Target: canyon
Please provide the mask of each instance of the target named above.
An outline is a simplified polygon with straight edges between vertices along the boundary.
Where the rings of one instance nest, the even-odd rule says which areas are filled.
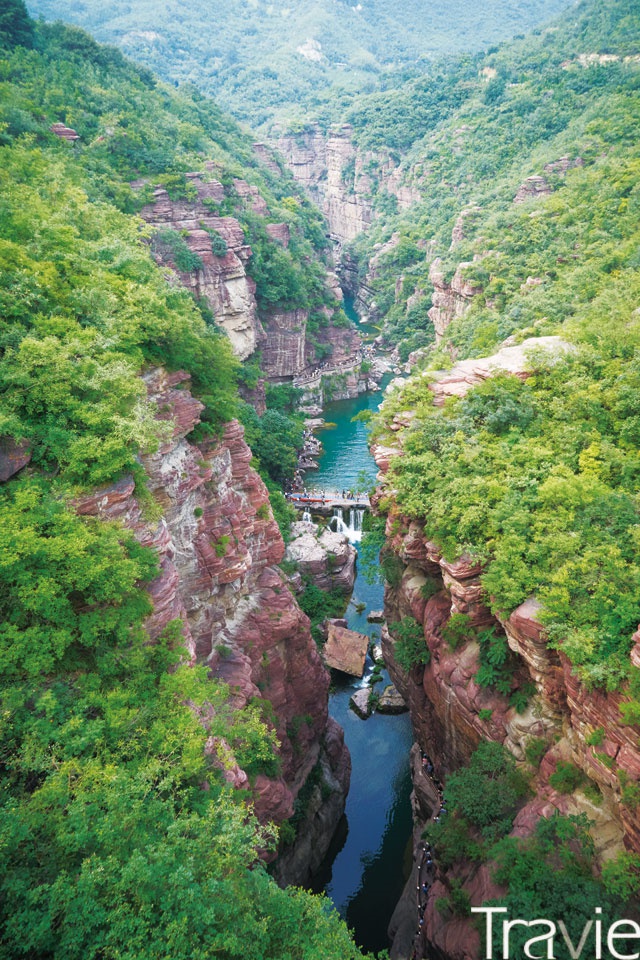
[[[284,555],[284,545],[270,507],[267,488],[250,464],[252,453],[243,438],[243,428],[236,421],[227,424],[220,439],[197,445],[186,439],[198,422],[202,405],[189,392],[189,374],[156,368],[144,376],[148,397],[171,428],[171,435],[157,453],[143,457],[150,493],[161,510],[160,519],[148,520],[131,475],[81,498],[75,506],[79,515],[119,521],[132,530],[141,544],[155,548],[162,571],[148,588],[155,607],[145,626],[151,640],[157,638],[171,621],[180,618],[187,662],[202,665],[229,685],[230,702],[237,710],[249,702],[265,702],[276,726],[281,776],[257,775],[253,784],[235,762],[225,742],[209,740],[208,757],[235,789],[250,789],[259,820],[279,824],[293,815],[295,799],[314,768],[321,770],[304,813],[299,845],[295,843],[278,865],[280,881],[303,883],[322,858],[343,811],[350,778],[350,761],[340,728],[327,714],[328,675],[311,637],[308,620],[299,608],[278,565]]]
[[[216,165],[208,161],[203,172],[186,174],[189,196],[171,200],[168,190],[160,184],[153,187],[153,201],[142,207],[140,214],[156,231],[151,245],[157,263],[171,268],[183,286],[208,307],[217,325],[225,331],[238,358],[244,361],[259,351],[261,371],[266,379],[276,383],[311,374],[317,366],[314,346],[308,332],[309,309],[300,307],[277,307],[260,311],[256,299],[256,285],[247,268],[253,252],[237,217],[217,214],[230,192],[252,214],[260,218],[271,241],[286,249],[289,243],[289,226],[285,223],[272,223],[266,202],[256,187],[236,177],[229,189],[215,178]],[[356,330],[350,325],[334,325],[333,320],[342,303],[342,293],[337,276],[326,269],[326,293],[329,306],[323,306],[324,322],[317,331],[316,340],[327,351],[334,365],[350,360],[353,364],[361,342]],[[183,240],[196,262],[195,266],[179,267],[171,243],[162,240],[171,231]],[[149,185],[140,180],[132,184],[138,190]]]
[[[406,210],[421,198],[416,187],[406,183],[399,165],[388,151],[374,152],[360,150],[354,142],[353,127],[346,123],[325,133],[318,126],[311,124],[299,133],[284,133],[273,142],[294,177],[325,215],[331,236],[337,246],[339,255],[340,249],[368,229],[376,216],[375,197],[379,191],[395,197],[399,209]]]

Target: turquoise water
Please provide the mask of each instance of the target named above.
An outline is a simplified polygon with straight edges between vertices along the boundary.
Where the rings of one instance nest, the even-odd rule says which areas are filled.
[[[387,716],[375,714],[366,721],[359,719],[349,707],[349,698],[361,682],[340,674],[330,698],[329,712],[342,725],[352,759],[352,775],[344,822],[326,858],[315,888],[324,889],[354,932],[356,941],[366,950],[377,951],[389,946],[386,929],[406,879],[406,856],[411,836],[412,824],[409,798],[411,789],[408,757],[412,739],[409,715]],[[325,448],[318,473],[308,474],[308,482],[329,488],[356,488],[360,477],[366,478],[365,489],[372,487],[377,468],[368,450],[365,426],[361,423],[351,423],[351,418],[362,409],[378,409],[381,393],[326,405],[324,418],[337,426],[320,434]],[[383,607],[383,584],[379,578],[372,585],[358,575],[347,616],[350,628],[371,635],[379,634],[380,626],[366,622],[367,612]],[[355,606],[365,603],[365,611],[358,613]],[[390,681],[385,673],[380,689]],[[368,660],[367,673],[374,666]]]
[[[380,330],[379,326],[372,323],[361,323],[354,306],[354,297],[345,296],[343,305],[344,311],[347,316],[352,322],[356,324],[358,331],[363,338],[365,342],[369,342],[379,334]]]
[[[324,452],[319,461],[320,470],[307,472],[306,479],[307,486],[338,490],[359,488],[367,491],[374,485],[377,468],[368,450],[366,425],[361,422],[353,423],[351,418],[363,410],[377,410],[381,400],[381,393],[359,395],[356,399],[332,402],[326,405],[323,412],[323,416],[327,423],[333,423],[337,426],[321,430],[317,435],[323,443]]]

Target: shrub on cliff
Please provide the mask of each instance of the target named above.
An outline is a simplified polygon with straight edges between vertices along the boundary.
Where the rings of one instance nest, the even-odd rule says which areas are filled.
[[[481,743],[473,755],[468,766],[452,774],[447,780],[446,793],[451,808],[470,824],[477,828],[488,838],[503,835],[510,830],[516,812],[529,790],[527,779],[519,770],[510,754],[498,743],[488,741]]]
[[[414,667],[424,666],[430,662],[430,652],[426,642],[422,626],[411,617],[403,617],[401,621],[389,624],[389,631],[394,641],[393,655],[394,659],[402,669],[408,672]]]
[[[505,838],[491,851],[497,865],[493,875],[496,882],[508,886],[508,894],[497,902],[508,909],[506,916],[532,920],[541,917],[563,921],[574,944],[578,943],[587,924],[594,919],[596,907],[602,910],[601,918],[604,930],[624,913],[627,889],[623,883],[614,893],[615,883],[608,887],[594,877],[593,868],[594,850],[586,816],[565,816],[555,813],[552,817],[539,820],[532,836],[526,839]],[[514,928],[511,939],[511,956],[524,956],[524,944],[531,934]],[[560,960],[568,960],[576,954],[558,936],[553,954]],[[594,949],[592,924],[587,949]]]

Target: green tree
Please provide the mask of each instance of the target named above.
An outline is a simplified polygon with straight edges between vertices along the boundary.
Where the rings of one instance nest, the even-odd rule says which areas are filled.
[[[32,47],[34,38],[33,23],[28,14],[24,0],[4,0],[2,9],[0,11],[0,46],[9,47],[19,46],[28,48]]]

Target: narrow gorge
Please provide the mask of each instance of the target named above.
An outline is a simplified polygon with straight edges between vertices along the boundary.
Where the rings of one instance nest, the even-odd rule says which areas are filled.
[[[420,0],[350,4],[195,3],[176,12],[141,4],[7,0],[0,27],[0,960],[487,960],[491,957],[634,958],[640,933],[640,519],[640,170],[638,156],[640,24],[636,0],[535,0],[523,5],[487,0],[480,17],[467,0],[443,0],[446,17]],[[102,47],[84,28],[117,43]]]

